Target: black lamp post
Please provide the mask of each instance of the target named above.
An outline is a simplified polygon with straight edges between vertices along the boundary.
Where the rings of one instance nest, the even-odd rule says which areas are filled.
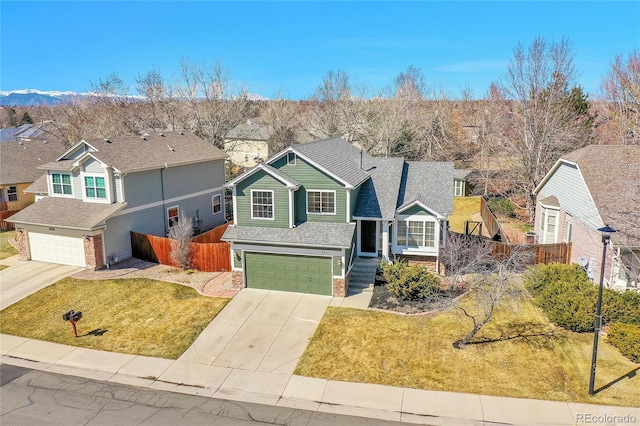
[[[607,247],[610,242],[611,235],[617,231],[607,225],[597,230],[602,234],[603,251],[602,256],[600,280],[596,310],[593,350],[589,388],[589,394],[594,395],[595,376],[596,370],[597,354],[599,334],[601,328],[602,316],[601,312],[602,296],[604,283],[604,279],[606,260]]]

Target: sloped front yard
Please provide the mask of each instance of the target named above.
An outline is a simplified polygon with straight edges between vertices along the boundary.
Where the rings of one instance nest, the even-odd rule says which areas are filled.
[[[84,280],[73,278],[65,278],[7,308],[0,313],[0,333],[31,338],[69,345],[108,351],[174,359],[178,358],[193,342],[202,331],[228,303],[228,299],[214,298],[199,295],[195,289],[183,285],[147,279]],[[62,319],[62,315],[72,309],[83,312],[82,318],[77,324],[78,338],[74,337],[71,325]]]
[[[553,326],[538,308],[526,301],[517,312],[499,311],[492,322],[481,332],[478,340],[490,340],[484,343],[472,344],[461,350],[453,348],[452,343],[466,334],[470,328],[470,321],[455,309],[429,316],[401,316],[388,313],[329,307],[294,374],[335,380],[363,382],[414,388],[551,400],[630,406],[640,406],[640,372],[640,366],[623,357],[619,351],[601,340],[596,383],[597,388],[621,378],[618,382],[593,397],[587,395],[593,335],[568,332]]]

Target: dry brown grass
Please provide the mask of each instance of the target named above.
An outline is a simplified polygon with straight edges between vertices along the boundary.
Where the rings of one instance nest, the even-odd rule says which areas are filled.
[[[480,197],[454,197],[454,209],[453,214],[448,217],[450,231],[462,234],[464,234],[466,221],[472,221],[472,214],[480,213],[481,209],[481,204]]]
[[[178,284],[142,279],[84,280],[72,278],[66,278],[24,299],[0,312],[0,332],[3,333],[70,345],[108,351],[174,359],[180,356],[227,303],[229,299],[213,298],[199,295],[194,289]],[[71,325],[62,320],[62,314],[71,309],[82,311],[83,317],[77,324],[79,338],[74,338]]]
[[[296,369],[295,374],[335,380],[363,382],[413,388],[551,400],[630,406],[640,406],[640,375],[624,379],[593,397],[587,393],[591,361],[592,335],[568,332],[552,326],[540,310],[525,300],[516,313],[506,310],[499,311],[492,322],[479,334],[479,338],[499,340],[494,342],[473,344],[462,350],[455,349],[451,344],[470,330],[470,322],[457,310],[453,309],[433,316],[417,317],[405,317],[387,313],[330,307]],[[622,356],[617,350],[604,342],[600,344],[597,377],[597,388],[640,368]]]
[[[15,238],[15,231],[5,231],[0,233],[0,259],[2,259],[18,254],[18,252],[8,241]]]

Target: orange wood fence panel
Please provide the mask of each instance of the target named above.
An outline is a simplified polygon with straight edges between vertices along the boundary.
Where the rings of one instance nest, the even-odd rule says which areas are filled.
[[[4,231],[14,229],[14,225],[12,222],[8,222],[4,219],[6,219],[21,210],[3,210],[5,211],[0,211],[0,231]]]

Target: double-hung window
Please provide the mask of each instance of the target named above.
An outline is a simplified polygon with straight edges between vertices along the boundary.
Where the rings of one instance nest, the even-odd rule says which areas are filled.
[[[400,247],[435,247],[435,223],[427,221],[414,221],[409,220],[405,221],[398,221],[396,233],[397,239],[397,245]]]
[[[54,173],[52,176],[52,186],[54,194],[72,195],[72,190],[71,177],[69,174],[65,174]]]
[[[212,196],[212,211],[214,215],[221,212],[222,209],[221,194],[217,194]]]
[[[256,190],[251,190],[251,214],[252,219],[274,219],[274,192],[271,190],[266,191]]]
[[[85,194],[87,198],[103,199],[107,198],[106,192],[105,179],[104,177],[96,176],[84,176]]]
[[[335,191],[318,191],[314,190],[312,191],[307,191],[307,213],[316,214],[336,214],[335,197]]]
[[[168,225],[169,229],[178,224],[179,220],[179,208],[178,206],[175,206],[167,208],[167,213]]]
[[[10,202],[17,201],[18,199],[17,186],[9,186],[7,189],[7,200]]]

